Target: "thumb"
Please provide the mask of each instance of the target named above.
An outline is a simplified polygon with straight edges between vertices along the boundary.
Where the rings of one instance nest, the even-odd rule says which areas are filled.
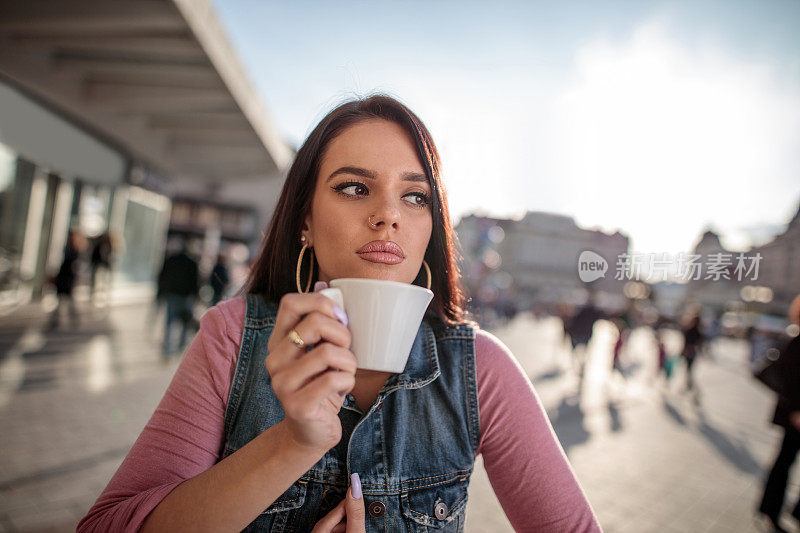
[[[351,487],[347,494],[346,503],[346,513],[347,517],[346,526],[346,533],[360,533],[365,532],[365,512],[364,501],[362,495],[360,479],[357,473],[351,474]]]

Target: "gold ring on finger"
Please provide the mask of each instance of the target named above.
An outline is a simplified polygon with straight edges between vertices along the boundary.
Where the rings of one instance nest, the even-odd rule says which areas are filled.
[[[299,347],[301,347],[305,346],[305,342],[301,339],[297,332],[293,329],[289,332],[288,336],[290,341],[294,344]]]

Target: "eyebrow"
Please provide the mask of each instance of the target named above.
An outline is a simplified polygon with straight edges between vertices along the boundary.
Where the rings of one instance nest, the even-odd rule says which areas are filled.
[[[345,166],[336,170],[327,178],[326,182],[329,181],[336,176],[342,174],[351,174],[374,180],[378,177],[376,172],[363,168],[351,166]],[[410,171],[408,171],[401,174],[401,180],[406,181],[428,183],[428,180],[426,175],[422,173]]]

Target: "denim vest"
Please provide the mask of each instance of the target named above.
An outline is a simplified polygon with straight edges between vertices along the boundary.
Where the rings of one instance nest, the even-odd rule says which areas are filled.
[[[245,531],[307,532],[346,496],[351,472],[359,472],[366,513],[366,530],[386,532],[462,532],[464,527],[468,485],[478,447],[479,419],[474,350],[475,329],[469,325],[448,326],[426,318],[418,330],[404,372],[391,374],[366,413],[362,412],[352,395],[348,393],[339,415],[343,431],[341,440],[247,527]],[[247,296],[247,308],[242,342],[225,414],[225,439],[222,457],[226,457],[284,418],[282,406],[273,392],[264,363],[278,305],[253,294]]]

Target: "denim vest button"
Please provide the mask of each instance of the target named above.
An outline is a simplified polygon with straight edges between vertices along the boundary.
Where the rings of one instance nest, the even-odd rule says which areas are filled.
[[[385,504],[379,501],[374,501],[369,504],[368,508],[370,516],[377,517],[382,517],[385,513]]]
[[[438,502],[435,506],[434,510],[434,514],[437,519],[442,520],[446,517],[448,509],[446,504],[442,502]]]

